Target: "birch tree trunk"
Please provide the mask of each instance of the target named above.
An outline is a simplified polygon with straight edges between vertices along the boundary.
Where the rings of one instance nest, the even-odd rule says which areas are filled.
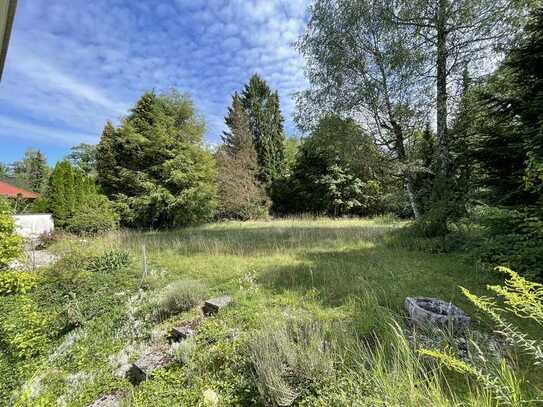
[[[447,177],[449,170],[449,150],[447,130],[447,58],[448,54],[447,45],[447,15],[449,3],[448,0],[438,0],[438,7],[436,15],[437,53],[436,65],[437,75],[437,87],[436,91],[437,101],[437,107],[436,111],[437,119],[437,130],[438,152],[440,168],[440,172],[443,177]]]
[[[408,174],[409,175],[406,175],[405,183],[409,201],[416,221],[420,220],[421,216],[420,209],[417,202],[413,186],[413,181],[412,177]]]

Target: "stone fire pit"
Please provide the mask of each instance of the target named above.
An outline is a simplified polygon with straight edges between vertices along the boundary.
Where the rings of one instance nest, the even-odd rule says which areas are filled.
[[[457,334],[461,333],[469,327],[470,323],[470,317],[464,313],[461,309],[451,303],[436,298],[418,297],[407,297],[404,304],[410,319],[413,324],[421,328],[431,328],[448,329]]]

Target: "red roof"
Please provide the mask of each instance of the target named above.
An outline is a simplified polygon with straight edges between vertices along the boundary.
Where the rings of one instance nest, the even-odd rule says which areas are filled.
[[[4,182],[0,181],[0,196],[3,196],[12,198],[16,198],[19,196],[26,199],[34,199],[39,197],[39,194],[19,188]]]

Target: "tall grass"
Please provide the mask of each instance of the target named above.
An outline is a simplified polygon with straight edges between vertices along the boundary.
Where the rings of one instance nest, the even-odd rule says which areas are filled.
[[[61,358],[54,359],[48,366],[62,377],[82,370],[96,372],[97,382],[82,389],[75,405],[88,405],[110,388],[122,389],[133,396],[133,405],[199,405],[204,389],[214,389],[223,405],[288,404],[327,406],[359,405],[364,406],[420,406],[493,405],[492,399],[484,388],[456,377],[451,381],[449,372],[441,370],[438,363],[413,351],[393,320],[402,321],[403,303],[406,296],[430,296],[453,302],[472,316],[475,328],[485,332],[490,325],[487,319],[477,317],[475,306],[464,297],[458,286],[462,285],[479,296],[485,284],[494,282],[494,277],[478,272],[477,267],[454,253],[430,253],[417,249],[403,232],[404,222],[387,219],[346,219],[299,218],[270,221],[222,223],[171,231],[120,231],[92,240],[66,237],[50,249],[65,257],[29,295],[45,314],[57,315],[56,310],[66,302],[66,292],[74,292],[84,320],[78,342]],[[190,315],[173,315],[191,308],[211,292],[232,295],[237,301],[215,317],[203,319],[195,339],[176,349],[178,363],[138,388],[127,388],[128,384],[115,377],[107,360],[127,346],[128,337],[135,341],[147,340],[155,328],[164,329],[174,321]],[[109,273],[80,273],[77,259],[103,255],[115,249],[129,252],[131,261],[126,266]],[[45,383],[35,403],[55,400],[66,390],[64,385]],[[148,276],[143,280],[142,249],[145,244]],[[138,328],[140,319],[143,327],[136,335],[126,335],[126,328]],[[0,359],[0,370],[4,373],[14,369],[9,363],[4,369]],[[70,284],[58,284],[70,276],[73,270],[77,278],[69,279]],[[130,299],[138,299],[131,308]]]

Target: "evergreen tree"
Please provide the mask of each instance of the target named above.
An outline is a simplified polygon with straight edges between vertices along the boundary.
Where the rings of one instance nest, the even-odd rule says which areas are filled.
[[[423,214],[429,210],[432,204],[430,199],[432,191],[435,175],[437,172],[436,147],[435,136],[431,128],[429,123],[427,123],[424,131],[415,137],[414,150],[412,160],[415,164],[416,172],[414,176],[414,189],[416,192],[416,198]]]
[[[475,155],[481,165],[484,176],[482,183],[492,193],[489,199],[496,203],[512,206],[523,206],[540,204],[543,198],[543,127],[541,119],[543,112],[543,7],[533,12],[524,34],[520,38],[519,45],[513,49],[500,68],[479,91],[484,107],[477,122],[478,143]]]
[[[236,91],[232,99],[232,105],[228,109],[228,114],[225,118],[225,122],[229,129],[230,130],[224,132],[222,139],[224,147],[223,147],[230,155],[234,155],[241,150],[247,147],[249,143],[253,143],[249,119],[243,107],[242,100]]]
[[[49,169],[46,158],[42,152],[38,150],[28,149],[25,153],[23,160],[13,163],[14,170],[13,171],[16,179],[16,183],[35,192],[42,193],[46,186],[49,173]]]
[[[47,199],[48,205],[57,225],[63,227],[69,215],[66,182],[68,167],[66,162],[63,161],[56,164],[49,178],[49,181],[47,193]]]
[[[228,115],[224,118],[229,130],[223,133],[223,144],[216,155],[218,167],[218,180],[219,208],[221,217],[248,220],[267,216],[269,204],[264,188],[257,178],[259,171],[257,156],[247,115],[241,103],[241,100],[237,93],[233,96],[232,105],[228,110]]]
[[[265,185],[269,185],[276,178],[282,175],[284,168],[284,143],[285,137],[283,127],[284,120],[280,110],[279,97],[277,92],[272,92],[266,82],[256,74],[251,77],[249,82],[244,88],[241,98],[242,103],[249,118],[249,122],[260,168],[259,178]]]
[[[196,117],[192,103],[188,98],[174,91],[168,94],[156,95],[152,92],[146,92],[139,100],[117,130],[107,123],[97,150],[98,181],[103,190],[114,202],[121,215],[121,222],[128,226],[149,227],[168,227],[181,226],[207,220],[213,213],[215,205],[215,168],[211,155],[202,147],[204,128],[204,123]]]
[[[96,150],[96,159],[97,181],[105,193],[109,195],[113,194],[117,189],[118,181],[118,177],[116,172],[117,166],[115,151],[114,151],[117,140],[117,135],[116,130],[110,121],[107,121],[102,133],[101,138]]]
[[[97,194],[96,187],[93,180],[84,174],[82,170],[72,167],[68,161],[64,160],[56,164],[50,176],[46,196],[46,200],[48,209],[53,215],[58,226],[63,227],[68,225],[71,217],[83,206],[89,197]]]

